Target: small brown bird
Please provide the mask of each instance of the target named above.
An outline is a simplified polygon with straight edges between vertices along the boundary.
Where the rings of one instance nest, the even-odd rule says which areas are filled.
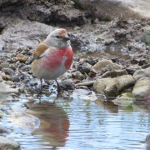
[[[42,88],[42,79],[47,80],[55,80],[57,84],[57,89],[59,92],[60,88],[60,87],[57,81],[57,78],[66,72],[70,67],[72,63],[73,59],[73,52],[72,48],[70,44],[70,40],[66,30],[64,29],[56,29],[50,33],[44,41],[39,44],[33,54],[34,59],[35,59],[31,65],[31,70],[34,75],[41,80],[41,90]]]

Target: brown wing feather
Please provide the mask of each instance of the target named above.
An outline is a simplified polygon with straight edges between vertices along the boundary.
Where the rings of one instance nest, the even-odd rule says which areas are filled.
[[[48,48],[48,47],[45,42],[44,40],[43,42],[39,44],[33,54],[33,57],[36,59],[40,57],[42,53],[43,54]]]

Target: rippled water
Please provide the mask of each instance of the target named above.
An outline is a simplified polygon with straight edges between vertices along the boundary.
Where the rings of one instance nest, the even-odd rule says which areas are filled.
[[[116,106],[110,103],[93,102],[84,100],[81,98],[77,98],[72,101],[68,101],[60,99],[54,105],[49,102],[35,103],[31,102],[27,104],[29,108],[28,112],[36,116],[40,119],[40,127],[35,130],[30,134],[25,133],[20,135],[20,133],[11,135],[17,141],[21,144],[21,150],[55,150],[53,149],[62,150],[132,150],[142,150],[149,149],[145,143],[145,137],[149,134],[150,130],[150,117],[149,110],[145,111],[145,108],[136,106],[139,109],[120,109]],[[7,126],[7,119],[2,120]]]

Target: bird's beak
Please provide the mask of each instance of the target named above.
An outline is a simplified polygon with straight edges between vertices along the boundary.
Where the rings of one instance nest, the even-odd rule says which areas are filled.
[[[62,38],[67,41],[71,39],[70,38],[68,35],[66,35]]]

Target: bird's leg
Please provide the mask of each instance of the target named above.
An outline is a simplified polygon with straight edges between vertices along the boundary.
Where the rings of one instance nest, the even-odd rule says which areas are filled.
[[[59,94],[62,90],[62,89],[59,84],[56,78],[55,80],[57,84],[57,91]]]
[[[42,79],[40,79],[40,87],[41,93],[43,90],[43,88]]]

